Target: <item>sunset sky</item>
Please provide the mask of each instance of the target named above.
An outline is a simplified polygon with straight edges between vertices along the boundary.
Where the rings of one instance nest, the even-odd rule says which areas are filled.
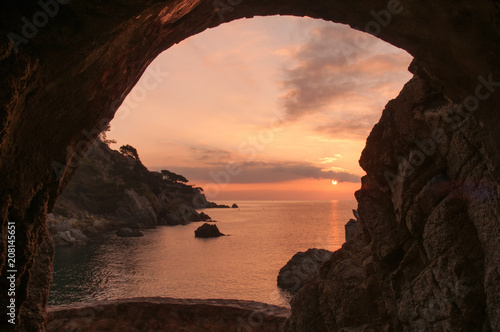
[[[115,115],[108,137],[118,140],[113,149],[128,143],[136,148],[143,163],[151,170],[167,169],[186,176],[192,184],[203,187],[209,200],[275,199],[310,199],[319,200],[354,199],[353,192],[360,188],[360,178],[364,173],[357,163],[371,128],[378,120],[386,102],[397,96],[402,87],[412,76],[407,70],[412,58],[409,54],[375,38],[345,26],[319,20],[289,17],[261,17],[228,23],[190,38],[162,53],[151,65]]]

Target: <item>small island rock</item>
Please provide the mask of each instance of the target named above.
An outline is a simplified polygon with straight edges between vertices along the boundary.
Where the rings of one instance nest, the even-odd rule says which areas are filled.
[[[195,237],[204,238],[217,237],[221,236],[225,236],[224,234],[220,232],[217,226],[212,224],[205,223],[197,229],[195,231]]]
[[[238,208],[238,206],[235,202],[233,205],[232,203],[232,208]]]

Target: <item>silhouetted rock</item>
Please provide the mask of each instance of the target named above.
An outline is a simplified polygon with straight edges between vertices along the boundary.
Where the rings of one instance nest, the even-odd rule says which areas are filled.
[[[187,224],[192,221],[205,221],[208,216],[197,212],[193,201],[203,204],[207,202],[201,188],[165,180],[161,173],[149,171],[139,160],[134,160],[110,148],[105,144],[101,142],[94,146],[92,151],[86,155],[63,194],[59,198],[54,207],[54,212],[47,220],[49,230],[54,238],[56,245],[76,244],[83,243],[67,232],[74,228],[80,230],[84,236],[88,236],[105,231],[114,231],[122,227],[128,227],[134,229],[141,229],[157,225],[165,225],[169,226]],[[81,238],[80,234],[76,236]]]
[[[353,210],[353,215],[354,215],[356,219],[350,219],[348,223],[345,226],[345,238],[346,242],[352,239],[357,235],[362,233],[362,229],[361,225],[359,221],[359,215],[357,211],[358,210]]]
[[[181,220],[175,215],[171,213],[165,213],[158,218],[158,225],[167,226],[171,226],[176,225],[183,224]]]
[[[210,216],[203,212],[200,212],[199,215],[199,221],[208,221],[212,218]]]
[[[197,229],[195,231],[195,237],[203,238],[218,237],[223,236],[225,235],[221,233],[216,225],[212,225],[207,223],[205,223]]]
[[[324,249],[310,249],[305,252],[299,252],[295,254],[279,272],[277,279],[277,283],[280,288],[288,291],[293,294],[297,292],[306,282],[319,273],[319,269],[323,263],[331,258],[332,252]]]
[[[230,208],[230,206],[226,205],[220,205],[214,202],[209,202],[206,206],[206,208]]]
[[[232,208],[238,208],[238,206],[235,202],[233,205],[232,203]]]
[[[117,231],[116,234],[119,237],[141,237],[145,235],[140,231],[136,229],[133,229],[125,227],[126,228],[122,228]]]
[[[498,269],[500,258],[500,226],[497,221],[499,213],[498,182],[493,182],[493,175],[489,171],[492,162],[483,152],[485,147],[481,137],[485,130],[472,116],[460,117],[464,106],[455,104],[432,85],[424,70],[414,64],[410,68],[415,74],[397,98],[388,103],[380,119],[371,132],[359,162],[367,175],[362,178],[362,186],[356,195],[362,232],[345,243],[321,269],[321,273],[297,293],[292,300],[292,314],[287,322],[290,331],[301,331],[300,326],[309,326],[311,331],[337,331],[349,326],[357,326],[352,330],[395,331],[500,331],[500,288]],[[455,116],[456,124],[448,122],[449,116]]]

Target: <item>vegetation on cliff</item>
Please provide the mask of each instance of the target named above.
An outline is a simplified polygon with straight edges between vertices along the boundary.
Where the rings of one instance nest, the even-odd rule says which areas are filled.
[[[206,200],[201,188],[186,184],[188,180],[182,176],[166,170],[159,172],[150,171],[143,165],[135,148],[129,145],[121,146],[120,152],[112,149],[98,139],[83,161],[54,207],[54,214],[49,216],[48,220],[51,233],[58,244],[85,242],[87,235],[101,231],[126,227],[137,229],[159,225],[173,225],[186,224],[192,221],[200,221],[210,219],[207,215],[197,213],[196,208],[210,207],[215,204]]]

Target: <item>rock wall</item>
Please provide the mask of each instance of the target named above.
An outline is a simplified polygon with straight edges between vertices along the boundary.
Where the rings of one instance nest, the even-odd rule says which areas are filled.
[[[321,266],[326,261],[330,260],[332,253],[331,251],[323,249],[311,248],[304,252],[298,252],[292,256],[292,257],[280,270],[277,277],[277,286],[283,290],[284,290],[286,295],[291,295],[296,293],[307,282],[318,274]]]
[[[480,107],[460,128],[471,126],[461,135],[450,136],[449,153],[419,169],[389,194],[380,169],[382,164],[395,169],[394,159],[400,151],[406,152],[409,146],[399,129],[414,123],[404,109],[415,109],[425,99],[421,112],[434,102],[431,96],[413,95],[408,87],[398,100],[402,106],[407,98],[408,106],[390,112],[386,111],[380,125],[374,129],[361,163],[368,173],[358,197],[360,204],[359,211],[364,225],[363,242],[347,245],[352,249],[339,252],[337,256],[349,256],[353,263],[367,263],[356,267],[356,271],[367,271],[368,278],[361,279],[362,272],[353,274],[352,285],[365,283],[377,299],[377,311],[359,312],[361,323],[367,315],[381,318],[381,324],[405,326],[408,314],[399,307],[430,293],[406,293],[411,277],[395,280],[394,287],[402,294],[389,295],[391,281],[383,277],[401,265],[399,260],[406,256],[407,269],[402,274],[420,270],[421,250],[413,249],[414,255],[410,263],[406,246],[398,247],[414,234],[421,234],[420,243],[432,253],[456,250],[449,244],[431,250],[435,232],[445,235],[452,231],[451,220],[473,227],[477,231],[463,240],[481,260],[473,260],[470,264],[478,264],[477,281],[484,274],[484,296],[477,297],[479,311],[486,313],[492,327],[497,327],[498,306],[494,264],[498,265],[497,225],[492,220],[493,204],[471,199],[465,204],[454,196],[477,187],[496,188],[499,181],[500,149],[500,123],[498,88],[500,41],[500,4],[497,0],[461,1],[368,0],[364,1],[284,0],[213,1],[209,0],[159,0],[108,2],[51,1],[6,0],[0,3],[0,209],[2,241],[0,248],[0,290],[9,289],[7,258],[7,226],[16,225],[16,315],[28,297],[28,286],[35,259],[46,264],[45,272],[50,273],[49,259],[36,258],[46,235],[46,214],[52,211],[55,201],[69,180],[98,133],[104,129],[125,97],[151,62],[159,53],[186,38],[211,27],[240,18],[258,15],[285,15],[308,16],[346,24],[361,30],[367,30],[392,44],[405,49],[419,61],[420,77],[428,83],[426,90],[450,103],[466,101],[470,107],[480,102]],[[425,191],[442,182],[451,184],[440,186],[451,192],[442,202],[432,201]],[[321,293],[335,293],[334,282],[343,274],[325,276],[332,282],[313,286]],[[483,172],[475,168],[470,183],[454,177],[470,165],[487,167]],[[450,266],[439,270],[452,280],[461,278],[462,268]],[[335,299],[316,301],[330,322],[334,315],[328,311]],[[353,286],[351,309],[360,306],[354,299],[369,300]],[[11,298],[2,294],[0,298],[0,317],[6,317],[6,308]],[[374,154],[376,139],[387,140],[383,146],[389,153]],[[357,320],[348,315],[335,323],[353,327]],[[472,294],[459,290],[460,303],[470,303]],[[418,131],[427,132],[429,122],[414,122]],[[44,322],[34,317],[29,325],[43,330]],[[16,328],[2,319],[0,328],[4,330]],[[382,282],[383,295],[377,296],[377,282]],[[437,166],[443,167],[444,180],[437,176]],[[428,223],[416,222],[431,212]],[[35,303],[26,305],[34,308],[42,302],[34,298]],[[493,189],[480,189],[488,197]],[[415,208],[414,201],[421,202],[423,208]],[[33,318],[22,313],[21,321]],[[294,323],[301,308],[296,306]],[[411,223],[406,233],[402,224]],[[366,252],[365,256],[353,255],[358,252]],[[435,318],[436,326],[444,320]]]
[[[55,332],[74,331],[146,331],[225,332],[248,331],[276,332],[283,331],[283,326],[290,309],[257,302],[236,300],[195,300],[164,298],[137,298],[112,301],[103,301],[98,303],[73,305],[59,307],[55,306],[48,309],[48,321],[47,330]]]
[[[500,325],[500,207],[498,183],[492,172],[492,162],[486,155],[478,134],[483,128],[483,124],[468,113],[466,105],[456,104],[432,87],[415,64],[411,67],[416,75],[404,88],[400,95],[387,105],[379,122],[371,132],[360,161],[367,174],[362,180],[362,188],[356,194],[363,233],[350,240],[323,266],[319,277],[302,290],[292,301],[292,315],[287,323],[288,331],[306,331],[308,326],[314,326],[314,331],[361,330],[396,331],[500,331]]]

